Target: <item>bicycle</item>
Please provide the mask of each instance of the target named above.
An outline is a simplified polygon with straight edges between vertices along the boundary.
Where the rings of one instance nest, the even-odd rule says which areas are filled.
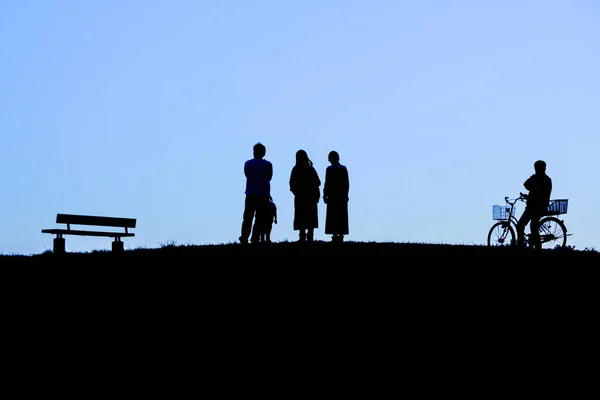
[[[505,197],[506,206],[493,205],[492,209],[493,219],[498,221],[490,228],[487,239],[487,246],[515,246],[517,237],[516,233],[517,227],[516,208],[515,204],[519,201],[526,202],[526,194],[520,193],[519,197],[512,199]],[[547,214],[540,219],[540,226],[539,231],[541,246],[544,249],[554,248],[567,245],[567,237],[573,235],[567,233],[567,229],[563,219],[558,219],[558,215],[567,214],[568,204],[568,199],[550,200]],[[530,240],[531,232],[525,234],[526,247],[531,247],[532,245]]]

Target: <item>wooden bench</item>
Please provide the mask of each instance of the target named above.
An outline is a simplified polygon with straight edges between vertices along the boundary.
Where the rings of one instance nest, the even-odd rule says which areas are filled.
[[[127,229],[136,227],[136,219],[128,218],[111,217],[86,215],[64,214],[59,213],[56,217],[56,223],[62,224],[66,224],[66,229],[42,229],[42,233],[56,234],[53,245],[53,249],[54,253],[65,253],[65,240],[62,235],[96,236],[113,238],[112,247],[112,252],[122,252],[124,249],[123,237],[132,237],[136,235]],[[124,228],[124,231],[100,231],[71,229],[71,225],[99,226],[104,227]]]

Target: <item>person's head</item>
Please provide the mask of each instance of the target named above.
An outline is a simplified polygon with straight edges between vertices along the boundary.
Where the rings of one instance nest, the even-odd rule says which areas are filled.
[[[544,173],[546,170],[546,163],[542,160],[537,160],[534,164],[534,169],[536,173]]]
[[[331,151],[328,156],[328,161],[331,163],[335,163],[339,162],[340,156],[339,158],[339,154],[335,151]]]
[[[296,164],[299,165],[310,165],[311,163],[310,159],[309,159],[306,151],[301,149],[296,152]]]
[[[255,144],[253,148],[254,157],[257,158],[263,158],[266,154],[266,147],[261,143],[259,142]]]

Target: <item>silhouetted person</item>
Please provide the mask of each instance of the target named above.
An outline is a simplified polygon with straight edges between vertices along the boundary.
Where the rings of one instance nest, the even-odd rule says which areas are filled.
[[[328,160],[332,164],[326,168],[326,172],[325,181],[323,189],[323,199],[327,206],[326,215],[325,234],[332,234],[332,242],[343,242],[344,238],[349,232],[348,218],[349,184],[349,177],[347,167],[339,163],[339,154],[335,151],[331,151],[328,156]]]
[[[259,215],[254,229],[258,229],[258,234],[259,242],[271,243],[271,239],[270,237],[272,230],[273,224],[277,224],[277,209],[276,205],[270,197],[269,200],[268,207],[265,213]]]
[[[240,243],[247,243],[251,233],[253,237],[249,240],[253,243],[257,243],[259,239],[255,221],[260,219],[262,213],[268,212],[268,207],[270,195],[270,184],[273,174],[273,167],[271,162],[264,159],[266,152],[266,147],[259,142],[253,148],[253,158],[245,162],[244,167],[244,173],[246,177],[245,200],[245,204],[241,229]],[[255,226],[252,227],[253,221]]]
[[[294,212],[293,229],[299,231],[299,242],[314,242],[314,229],[318,227],[318,204],[320,196],[320,189],[321,181],[312,163],[305,150],[298,150],[296,153],[296,164],[292,169],[289,182],[290,190],[294,195]]]
[[[517,230],[518,236],[517,245],[520,247],[525,247],[525,228],[528,223],[530,224],[530,238],[534,249],[541,249],[539,233],[539,223],[541,218],[547,214],[552,188],[552,180],[546,173],[546,162],[539,160],[534,163],[535,173],[528,178],[524,183],[524,187],[529,191],[528,194],[521,193],[526,199],[526,207],[517,224]]]

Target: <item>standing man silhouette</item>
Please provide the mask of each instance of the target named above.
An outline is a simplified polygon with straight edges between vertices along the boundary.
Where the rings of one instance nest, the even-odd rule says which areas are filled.
[[[518,235],[517,244],[520,247],[525,247],[525,228],[528,223],[530,224],[530,236],[532,245],[534,249],[541,249],[539,233],[539,223],[541,218],[547,214],[552,188],[552,180],[546,173],[546,162],[539,160],[534,163],[535,173],[524,182],[524,187],[530,192],[527,194],[520,193],[526,198],[526,207],[517,224],[517,231]]]
[[[260,229],[257,229],[256,221],[260,222],[263,213],[268,213],[270,193],[270,184],[273,174],[273,168],[272,163],[264,158],[266,154],[266,147],[259,142],[253,146],[253,158],[246,161],[244,165],[244,173],[246,177],[245,200],[245,204],[241,229],[241,235],[239,239],[242,244],[248,243],[248,239],[252,232],[251,243],[257,243],[259,240]],[[252,225],[254,221],[254,230]]]
[[[344,236],[349,233],[348,214],[349,174],[346,166],[339,163],[339,154],[335,151],[331,151],[328,156],[328,160],[332,164],[326,168],[325,182],[323,189],[323,201],[327,206],[326,215],[325,234],[332,234],[332,242],[343,242]]]

